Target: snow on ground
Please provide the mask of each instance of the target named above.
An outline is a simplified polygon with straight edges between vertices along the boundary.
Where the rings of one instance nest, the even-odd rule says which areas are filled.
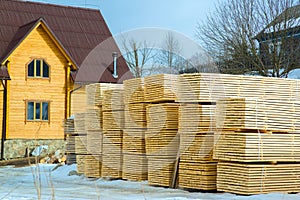
[[[40,165],[28,167],[16,168],[12,166],[0,167],[0,200],[12,200],[17,199],[21,200],[38,199],[37,187],[41,189],[41,199],[54,199],[58,200],[62,199],[67,200],[83,199],[120,200],[134,200],[138,199],[161,200],[218,200],[222,199],[227,200],[300,200],[300,194],[283,194],[275,193],[264,195],[242,196],[225,193],[212,193],[190,192],[178,189],[169,189],[158,187],[154,187],[148,186],[146,181],[142,182],[136,182],[117,180],[112,181],[101,179],[88,179],[83,176],[71,175],[69,173],[76,170],[76,165],[64,166],[58,167],[56,170],[56,165]],[[41,183],[41,186],[35,186],[35,184]]]

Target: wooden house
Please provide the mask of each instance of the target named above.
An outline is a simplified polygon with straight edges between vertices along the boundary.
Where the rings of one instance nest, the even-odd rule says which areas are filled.
[[[39,145],[49,145],[49,152],[63,148],[64,140],[63,120],[70,116],[71,108],[71,95],[74,90],[85,84],[99,82],[121,83],[125,79],[131,78],[131,74],[99,10],[63,6],[31,2],[8,0],[2,0],[0,4],[0,79],[1,83],[0,92],[0,109],[1,145],[1,158],[4,159],[25,156],[27,150]],[[119,56],[115,61],[111,55],[115,52],[119,52]],[[116,62],[118,77],[114,76],[114,62]]]

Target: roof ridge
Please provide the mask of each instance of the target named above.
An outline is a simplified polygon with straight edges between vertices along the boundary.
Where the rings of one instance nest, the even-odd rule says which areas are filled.
[[[59,4],[52,3],[40,2],[31,1],[23,0],[0,0],[2,1],[15,2],[24,3],[28,3],[42,5],[46,5],[54,7],[67,8],[72,8],[80,10],[87,10],[94,11],[98,11],[101,9],[91,8],[87,8],[76,6],[70,6]]]

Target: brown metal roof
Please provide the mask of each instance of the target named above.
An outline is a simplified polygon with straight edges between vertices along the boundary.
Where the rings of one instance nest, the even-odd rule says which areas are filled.
[[[76,82],[121,82],[126,79],[133,77],[122,55],[118,59],[118,79],[112,78],[113,64],[112,52],[117,52],[121,55],[120,51],[114,39],[110,39],[112,36],[99,10],[61,6],[56,5],[39,3],[9,0],[0,0],[0,59],[3,60],[20,41],[40,18],[44,19],[50,29],[66,51],[79,67],[76,78]]]

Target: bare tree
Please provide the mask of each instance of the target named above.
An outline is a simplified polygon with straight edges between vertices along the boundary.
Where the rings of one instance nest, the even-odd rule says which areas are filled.
[[[152,47],[146,42],[148,41],[143,41],[139,42],[133,39],[128,40],[124,39],[123,38],[122,45],[123,55],[131,71],[134,75],[136,77],[143,77],[144,75],[148,75],[146,71],[151,69],[146,69],[146,67],[147,63],[151,61],[153,58],[155,54]]]
[[[172,32],[168,32],[166,35],[162,45],[161,50],[159,50],[156,60],[156,64],[158,65],[157,70],[159,70],[164,73],[178,73],[178,71],[183,69],[184,68],[186,64],[186,60],[181,55],[180,57],[181,49],[181,48],[178,40],[177,40]]]
[[[197,35],[202,43],[214,58],[219,67],[220,71],[225,73],[242,74],[248,73],[249,74],[254,72],[262,76],[285,77],[293,70],[297,68],[300,60],[299,55],[300,40],[297,35],[300,31],[299,24],[300,10],[300,6],[295,6],[296,0],[229,0],[221,2],[216,6],[215,11],[209,14],[206,20],[198,24],[197,31]]]

